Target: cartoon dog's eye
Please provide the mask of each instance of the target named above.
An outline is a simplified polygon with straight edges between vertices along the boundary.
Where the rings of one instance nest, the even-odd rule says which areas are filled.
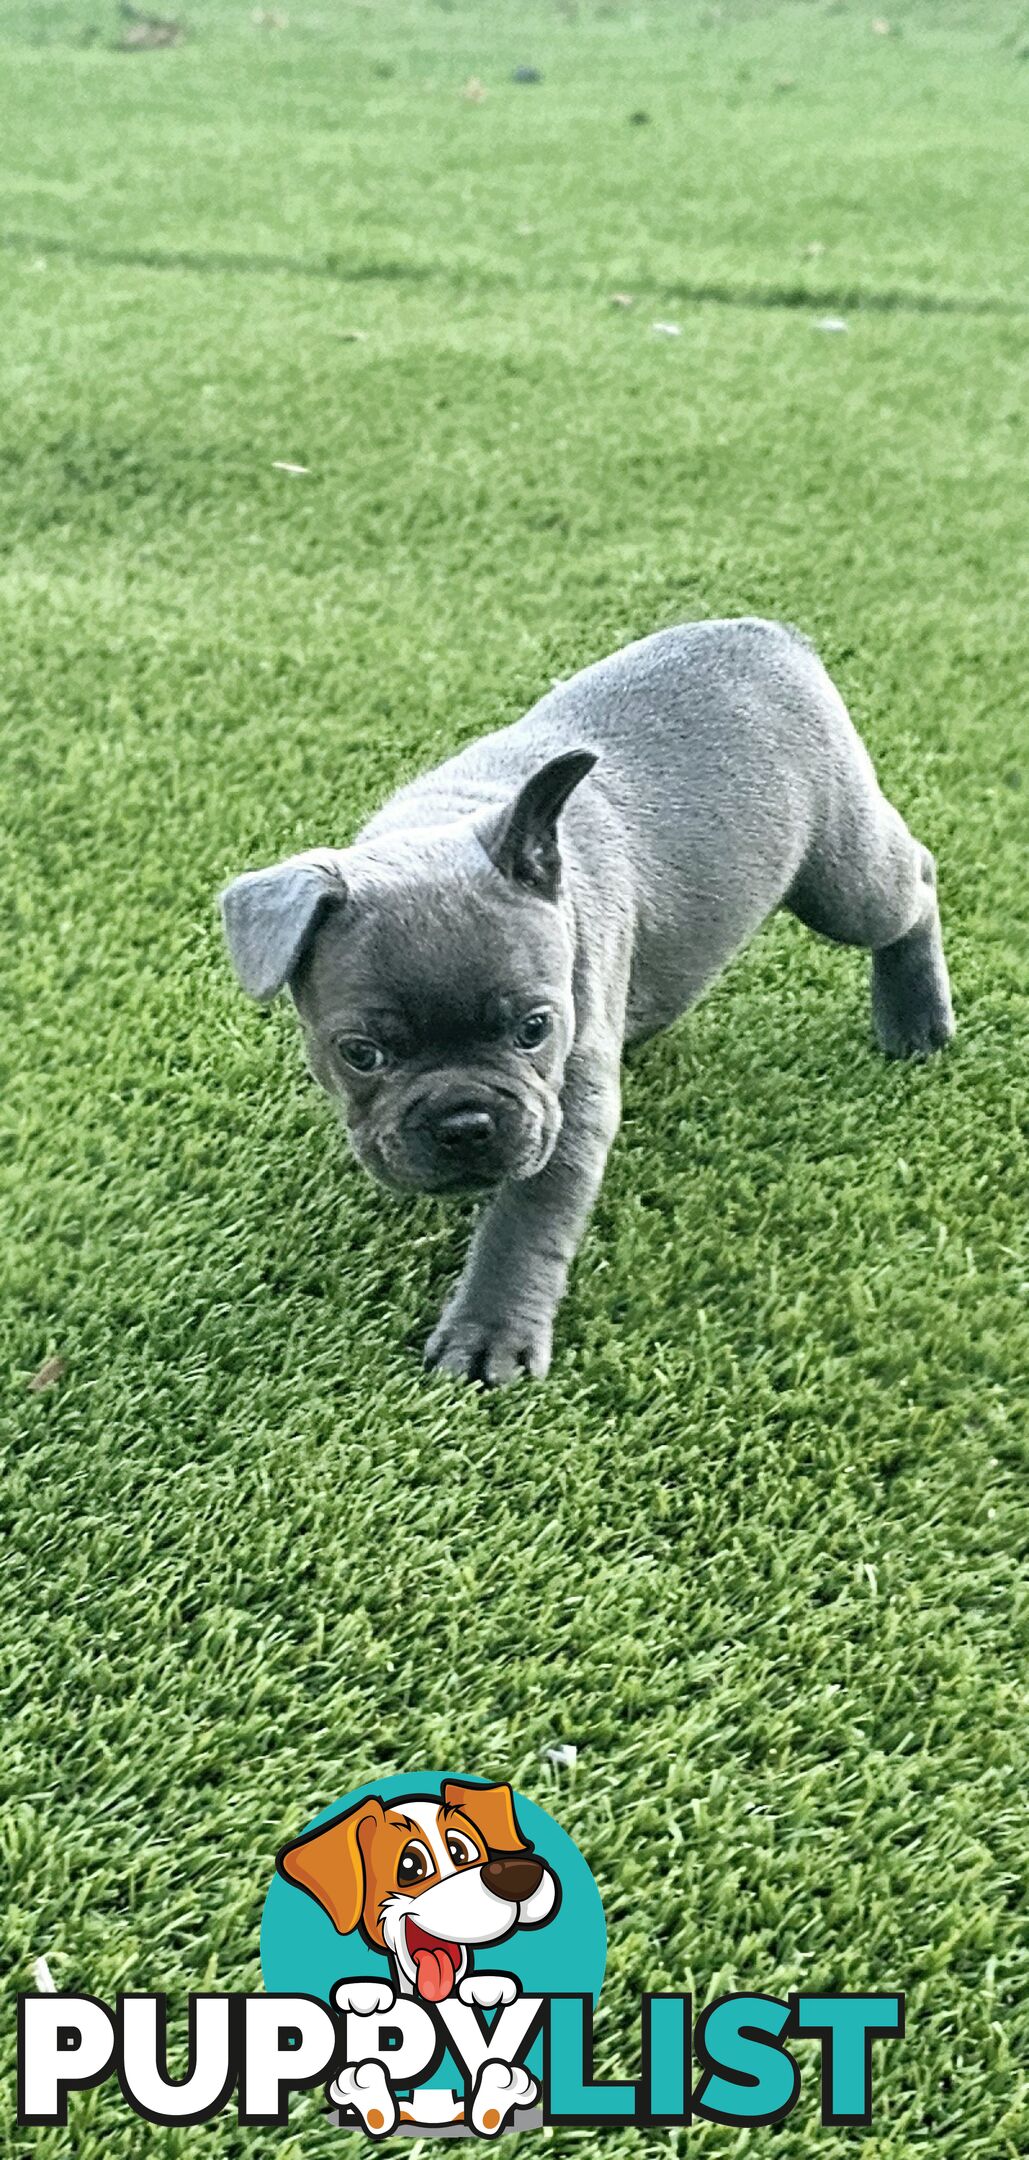
[[[416,1840],[412,1840],[404,1847],[399,1859],[397,1869],[398,1880],[401,1884],[409,1885],[422,1880],[434,1870],[430,1854],[425,1846]]]
[[[343,1061],[358,1073],[365,1075],[382,1068],[386,1062],[386,1051],[370,1038],[359,1036],[343,1036],[336,1039],[336,1048]]]
[[[550,1034],[552,1026],[552,1016],[548,1009],[541,1008],[526,1015],[519,1023],[514,1032],[514,1042],[519,1049],[532,1050],[538,1047]]]
[[[448,1854],[456,1866],[464,1866],[472,1863],[480,1858],[479,1854],[472,1846],[469,1840],[457,1832],[452,1831],[447,1834],[446,1842]]]

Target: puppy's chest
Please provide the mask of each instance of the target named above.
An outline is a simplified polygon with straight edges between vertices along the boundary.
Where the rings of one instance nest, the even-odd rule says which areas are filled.
[[[703,921],[703,911],[686,911],[652,901],[637,910],[626,1007],[626,1040],[631,1041],[654,1033],[671,1024],[696,1001],[718,971],[724,957],[714,924]]]

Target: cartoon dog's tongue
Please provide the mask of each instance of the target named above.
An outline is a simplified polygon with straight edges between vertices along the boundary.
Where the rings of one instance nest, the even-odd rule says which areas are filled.
[[[433,2003],[441,2001],[449,1994],[453,1985],[455,1969],[446,1950],[422,1948],[415,1953],[418,1993],[425,1999]]]
[[[417,1994],[425,2000],[434,2003],[444,2000],[453,1988],[461,1962],[461,1948],[456,1944],[443,1941],[431,1936],[408,1916],[407,1923],[408,1947],[415,1965]]]

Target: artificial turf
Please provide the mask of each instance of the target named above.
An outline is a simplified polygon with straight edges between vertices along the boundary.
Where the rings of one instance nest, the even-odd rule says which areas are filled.
[[[598,2062],[631,2070],[634,2005],[641,1989],[904,1988],[909,2037],[881,2053],[870,2155],[1022,2160],[1028,2143],[1026,1849],[1025,1088],[1023,202],[1028,37],[1021,7],[907,0],[824,5],[288,3],[288,18],[197,0],[179,44],[127,52],[107,0],[12,0],[3,17],[0,698],[10,814],[5,852],[7,1452],[3,1583],[5,1962],[17,1987],[44,1953],[59,1986],[98,1993],[257,1986],[257,1920],[276,1845],[375,1771],[436,1767],[507,1778],[551,1807],[594,1867],[612,1935]],[[687,1023],[632,1058],[623,1131],[560,1324],[551,1380],[492,1398],[422,1378],[417,1350],[467,1236],[460,1212],[387,1200],[362,1179],[304,1071],[289,1011],[247,1006],[222,955],[211,894],[236,869],[349,833],[389,787],[618,643],[681,617],[755,611],[798,621],[831,664],[896,800],[938,856],[960,1038],[927,1069],[888,1068],[870,1048],[865,962],[777,921]],[[75,2101],[67,2134],[14,2129],[12,2023],[4,2018],[3,2151],[327,2155],[339,2146],[309,2095],[288,2132],[148,2129],[106,2088]],[[553,2136],[557,2149],[844,2156],[858,2133],[820,2129],[812,2050],[797,2111],[781,2130]],[[571,1740],[578,1765],[558,1772],[540,1754]]]

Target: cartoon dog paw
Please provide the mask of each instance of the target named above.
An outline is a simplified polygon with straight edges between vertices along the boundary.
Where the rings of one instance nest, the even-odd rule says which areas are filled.
[[[470,1973],[459,1984],[457,1993],[462,2003],[486,2009],[506,2005],[515,2001],[518,1994],[517,1982],[507,1973]]]
[[[332,1990],[332,2001],[336,2009],[345,2014],[364,2015],[384,2014],[392,2008],[396,1998],[394,1988],[386,1982],[364,1978],[338,1980]]]
[[[495,2058],[487,2058],[480,2070],[473,2094],[471,2117],[473,2130],[480,2135],[493,2136],[499,2134],[515,2109],[531,2107],[536,2101],[539,2093],[538,2081],[523,2068]]]
[[[345,2066],[328,2088],[328,2099],[341,2106],[356,2111],[367,2133],[380,2139],[395,2128],[398,2117],[396,2101],[381,2064],[373,2060],[357,2064]]]

